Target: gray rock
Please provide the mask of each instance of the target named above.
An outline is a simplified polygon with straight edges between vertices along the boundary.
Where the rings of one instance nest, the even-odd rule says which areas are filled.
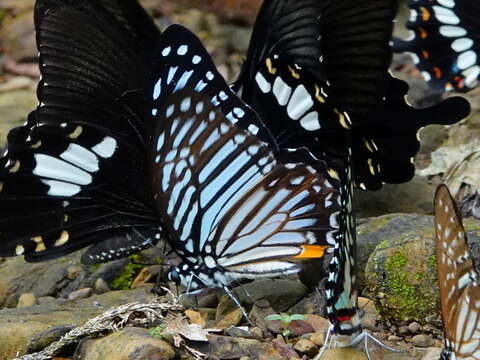
[[[48,346],[52,343],[60,339],[61,337],[74,328],[74,326],[56,326],[49,329],[34,335],[30,341],[27,346],[28,346],[27,352],[29,353],[38,352],[42,350]]]
[[[100,294],[110,291],[110,288],[108,284],[104,279],[100,278],[98,278],[95,282],[93,288],[95,292],[95,293]]]
[[[356,212],[358,218],[363,218],[377,216],[385,214],[398,213],[408,213],[429,214],[433,214],[433,200],[435,187],[429,184],[422,177],[415,177],[411,181],[401,184],[385,184],[382,189],[375,191],[368,191],[358,190],[355,192]]]
[[[410,334],[410,330],[408,326],[400,326],[398,329],[398,334],[402,336],[405,336]]]
[[[82,299],[90,297],[93,293],[93,289],[91,288],[81,288],[70,293],[68,297],[69,301],[70,300]]]
[[[421,330],[422,329],[421,325],[417,322],[413,322],[408,325],[408,327],[409,329],[412,334],[418,334]]]
[[[416,346],[417,347],[423,347],[421,348],[431,347],[433,344],[434,346],[434,341],[431,335],[423,334],[419,334],[412,337],[412,345]]]
[[[126,360],[160,359],[167,360],[175,358],[175,351],[169,343],[157,337],[151,336],[147,329],[135,328],[127,328],[119,332],[113,333],[105,337],[96,339],[88,339],[81,342],[75,353],[74,359],[91,360],[101,360],[105,359]]]
[[[117,306],[123,304],[136,301],[141,302],[147,302],[153,299],[154,295],[150,292],[151,288],[139,288],[131,291],[113,291],[100,295],[95,295],[89,298],[70,301],[53,301],[42,305],[38,305],[26,308],[14,309],[5,309],[0,312],[0,353],[0,359],[7,359],[14,358],[17,354],[21,355],[25,353],[29,346],[31,338],[53,327],[62,326],[79,326],[84,324],[88,320],[102,313],[113,306]]]

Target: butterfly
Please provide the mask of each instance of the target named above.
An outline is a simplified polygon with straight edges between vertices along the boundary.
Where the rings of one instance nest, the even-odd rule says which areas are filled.
[[[35,7],[35,20],[41,77],[37,90],[39,105],[29,116],[25,125],[11,130],[8,136],[7,151],[0,161],[0,256],[24,255],[27,261],[41,261],[55,258],[87,246],[91,246],[83,255],[82,260],[87,263],[107,261],[123,257],[154,245],[160,237],[158,219],[153,207],[146,174],[146,149],[149,142],[149,125],[146,121],[146,111],[144,90],[149,75],[149,51],[160,35],[153,22],[136,1],[78,1],[38,0]]]
[[[379,189],[383,183],[395,183],[407,181],[413,177],[414,169],[412,158],[420,148],[416,132],[428,123],[455,123],[469,113],[468,103],[460,98],[453,99],[428,109],[417,110],[408,105],[404,99],[408,89],[407,83],[389,76],[388,69],[391,58],[390,38],[397,7],[397,1],[337,1],[333,2],[270,0],[263,3],[254,28],[247,57],[241,74],[233,88],[260,116],[282,148],[305,146],[317,157],[325,160],[331,175],[340,182],[341,203],[340,220],[340,234],[337,238],[326,287],[327,313],[336,333],[350,336],[359,333],[361,328],[356,304],[357,296],[355,270],[355,224],[352,195],[354,186],[372,190]]]
[[[338,221],[340,196],[338,192],[338,181],[330,176],[324,161],[316,158],[305,148],[280,148],[254,110],[240,100],[217,71],[208,53],[195,35],[179,25],[172,25],[164,31],[157,47],[150,89],[152,122],[156,123],[151,150],[152,187],[156,209],[161,217],[164,234],[183,263],[170,271],[169,278],[192,289],[204,287],[225,287],[238,280],[291,274],[301,271],[303,260],[321,258],[335,243],[339,227]]]
[[[480,13],[480,7],[475,1],[469,0],[458,1],[454,0],[408,0],[408,6],[410,10],[410,17],[406,25],[411,32],[410,38],[406,40],[394,39],[394,48],[396,52],[409,52],[417,67],[431,87],[443,91],[457,91],[466,92],[477,86],[480,73],[478,36],[480,32],[480,27],[477,20]]]
[[[445,344],[441,354],[441,360],[458,359],[480,359],[479,323],[480,319],[480,297],[479,274],[475,268],[470,253],[465,232],[457,206],[448,189],[445,185],[440,185],[437,189],[435,197],[435,214],[436,248],[441,307],[442,317],[444,326]]]
[[[40,105],[29,117],[27,124],[10,132],[8,138],[8,153],[1,159],[0,226],[0,256],[24,255],[27,261],[40,261],[62,256],[72,251],[91,245],[82,257],[82,262],[93,263],[116,259],[154,245],[163,236],[182,259],[181,265],[170,272],[168,277],[192,288],[209,286],[225,287],[237,279],[290,274],[300,271],[304,260],[321,258],[333,245],[338,229],[339,194],[337,181],[330,177],[323,161],[314,157],[304,148],[280,149],[255,112],[235,95],[221,77],[199,39],[181,26],[172,26],[162,34],[153,35],[148,27],[137,28],[136,22],[129,20],[129,13],[115,12],[136,4],[87,1],[38,1],[36,7],[36,22],[42,77],[38,90]],[[149,51],[152,40],[157,44]]]

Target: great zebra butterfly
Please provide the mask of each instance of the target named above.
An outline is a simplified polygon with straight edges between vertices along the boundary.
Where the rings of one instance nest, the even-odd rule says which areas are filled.
[[[410,38],[406,40],[394,39],[394,49],[398,52],[409,52],[412,56],[415,64],[431,87],[443,91],[457,91],[466,92],[477,86],[480,73],[480,44],[478,39],[480,32],[480,25],[477,20],[480,15],[480,5],[474,0],[408,0],[408,6],[410,10],[410,17],[406,25],[411,32]]]
[[[368,0],[320,2],[311,0],[292,1],[284,0],[267,0],[263,4],[255,25],[247,58],[240,77],[234,85],[235,90],[259,115],[281,147],[307,146],[314,155],[325,160],[331,174],[339,180],[341,197],[340,232],[329,269],[327,288],[327,311],[336,333],[350,335],[360,332],[360,324],[356,307],[355,262],[355,224],[352,209],[353,184],[370,189],[379,189],[384,182],[394,183],[407,181],[413,176],[414,168],[411,160],[420,147],[416,134],[419,128],[431,123],[453,123],[468,115],[468,103],[462,99],[453,99],[428,109],[418,110],[408,105],[404,98],[408,88],[404,82],[391,77],[388,72],[391,56],[390,41],[393,21],[397,7],[397,1],[374,1]]]
[[[472,260],[460,214],[454,200],[445,185],[440,185],[436,191],[435,200],[435,215],[436,249],[442,318],[444,326],[445,345],[441,355],[441,360],[480,360],[480,294],[479,275]]]
[[[93,245],[83,256],[83,262],[92,263],[115,259],[155,244],[162,233],[184,261],[180,267],[171,271],[170,277],[194,288],[205,286],[226,286],[235,279],[288,274],[300,271],[302,260],[320,258],[334,244],[338,231],[339,194],[337,180],[329,176],[325,164],[303,148],[280,149],[256,113],[232,92],[215,68],[207,52],[193,34],[179,26],[171,26],[162,36],[153,31],[148,21],[142,29],[121,10],[132,6],[140,11],[136,3],[42,0],[36,4],[36,23],[42,78],[38,88],[40,105],[30,115],[27,125],[11,131],[8,137],[8,152],[2,159],[0,203],[0,256],[24,255],[27,261],[39,261],[54,258],[89,245]],[[154,40],[157,51],[147,49]]]

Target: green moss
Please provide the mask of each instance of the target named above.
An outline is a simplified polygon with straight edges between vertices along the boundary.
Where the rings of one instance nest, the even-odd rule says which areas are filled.
[[[436,255],[431,255],[428,259],[428,264],[435,272],[437,268],[437,266]]]
[[[464,227],[467,232],[480,232],[480,225],[478,221],[473,221],[470,219],[465,219],[463,222]]]
[[[140,272],[144,266],[136,263],[139,259],[139,254],[129,256],[129,263],[125,267],[122,273],[117,276],[112,282],[111,287],[115,290],[127,290],[131,288],[132,283],[136,277]]]
[[[385,280],[385,287],[389,290],[390,294],[384,303],[380,307],[383,316],[387,318],[400,320],[408,318],[412,318],[421,319],[427,315],[431,308],[425,301],[425,296],[417,296],[422,292],[414,282],[421,282],[426,279],[423,273],[411,274],[407,269],[408,258],[404,253],[397,251],[389,256],[385,261],[384,268],[386,273]]]

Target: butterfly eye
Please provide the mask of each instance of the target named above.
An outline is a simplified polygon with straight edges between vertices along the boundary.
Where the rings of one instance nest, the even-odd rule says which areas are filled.
[[[181,283],[181,279],[180,274],[178,270],[178,268],[172,268],[169,273],[168,275],[168,279],[171,281],[172,281],[178,285]]]

